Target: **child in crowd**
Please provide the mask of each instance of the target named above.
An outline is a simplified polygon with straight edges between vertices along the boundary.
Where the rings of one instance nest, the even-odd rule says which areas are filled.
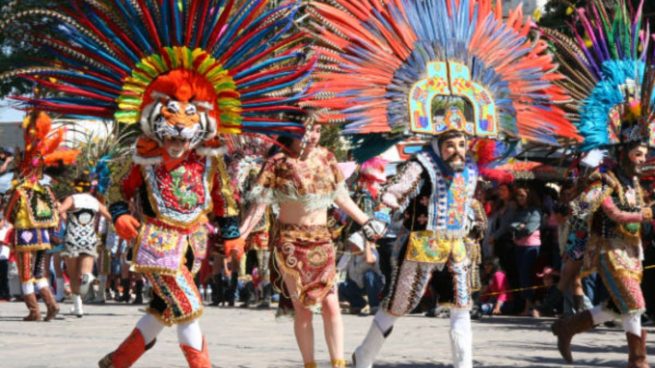
[[[511,307],[510,302],[510,296],[507,292],[509,289],[509,284],[505,272],[501,269],[498,258],[487,259],[483,262],[483,270],[484,274],[483,279],[486,280],[486,285],[481,290],[479,300],[480,304],[479,308],[484,315],[494,315],[509,314]]]
[[[551,267],[546,266],[541,273],[537,273],[537,277],[542,280],[544,288],[543,298],[541,298],[537,305],[537,309],[541,316],[552,316],[562,313],[562,304],[563,302],[561,293],[557,287],[557,283],[556,278],[559,277],[559,273]]]

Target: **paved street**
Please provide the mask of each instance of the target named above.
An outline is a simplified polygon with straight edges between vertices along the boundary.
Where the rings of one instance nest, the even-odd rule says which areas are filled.
[[[26,311],[22,303],[0,303],[0,368],[39,368],[43,367],[94,368],[98,359],[117,346],[130,331],[142,313],[139,307],[113,304],[86,307],[87,316],[81,319],[68,315],[50,323],[26,323],[19,320]],[[291,319],[275,320],[273,311],[207,308],[201,323],[208,340],[210,353],[215,367],[227,368],[248,367],[268,367],[281,368],[302,367],[293,336]],[[475,367],[565,367],[557,352],[554,338],[548,329],[550,319],[535,320],[522,318],[492,318],[473,323]],[[411,316],[400,320],[382,351],[379,367],[424,368],[449,367],[450,351],[448,339],[448,320]],[[600,328],[594,332],[578,336],[574,341],[575,367],[600,367],[615,368],[625,366],[627,353],[624,334],[617,329]],[[139,368],[186,367],[173,329],[167,329],[160,336],[156,345],[134,367]],[[348,356],[367,331],[372,317],[344,316],[346,335],[346,351]],[[329,359],[320,328],[320,316],[316,316],[317,357],[322,367],[327,367]],[[67,311],[71,304],[65,304],[62,309]]]

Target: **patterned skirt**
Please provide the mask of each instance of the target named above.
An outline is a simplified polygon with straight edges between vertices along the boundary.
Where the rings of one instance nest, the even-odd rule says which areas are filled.
[[[148,312],[156,317],[165,324],[169,326],[180,323],[184,323],[199,318],[203,312],[203,305],[201,296],[197,287],[194,281],[195,273],[192,269],[195,263],[194,254],[193,250],[189,248],[185,255],[185,262],[175,274],[164,273],[149,271],[143,273],[153,287],[153,297],[148,308]]]
[[[598,273],[611,298],[612,303],[621,314],[640,313],[645,310],[645,302],[641,287],[641,283],[643,271],[641,259],[641,244],[638,238],[634,240],[617,238],[605,239],[595,235],[591,240],[585,255],[583,271],[583,275],[594,272]]]
[[[283,291],[283,279],[292,279],[295,284],[295,290],[289,290],[292,298],[297,300],[307,307],[320,303],[329,294],[335,292],[336,276],[335,250],[329,230],[326,225],[316,225],[308,226],[285,224],[279,224],[279,228],[274,240],[274,253],[275,265],[281,276],[276,281],[277,288]]]

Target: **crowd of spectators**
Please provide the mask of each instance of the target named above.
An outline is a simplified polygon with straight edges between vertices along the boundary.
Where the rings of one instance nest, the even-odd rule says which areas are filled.
[[[562,228],[568,214],[567,202],[560,201],[560,185],[536,181],[508,184],[480,183],[476,196],[487,216],[487,225],[479,239],[481,265],[471,264],[470,269],[479,268],[479,273],[472,273],[480,285],[474,292],[473,317],[508,315],[536,317],[572,313],[571,307],[557,287],[559,275],[563,237]],[[276,272],[269,255],[259,247],[251,246],[240,260],[224,255],[218,236],[209,236],[210,256],[205,261],[196,279],[208,306],[270,308],[272,302],[279,302],[279,306],[290,305],[285,295],[273,290],[270,281]],[[388,280],[392,277],[391,256],[395,239],[394,227],[369,251],[354,254],[343,241],[354,229],[347,223],[342,223],[340,214],[335,209],[332,222],[338,254],[339,281],[336,287],[343,309],[349,313],[361,315],[375,314],[380,306]],[[119,302],[140,304],[147,301],[150,289],[145,278],[131,272],[129,267],[130,249],[127,243],[120,240],[105,226],[101,254],[94,269],[96,275],[104,273],[104,284],[95,284],[85,301],[104,303],[110,300]],[[450,274],[445,270],[435,272],[422,301],[414,312],[432,316],[446,316],[453,293]],[[17,278],[17,270],[10,251],[9,224],[0,220],[0,300],[20,299],[20,289]],[[58,299],[62,300],[70,293],[65,265],[58,257],[52,257],[50,275],[57,290]],[[14,149],[0,149],[0,181],[13,173]],[[596,279],[593,274],[583,280],[588,307],[593,305]],[[646,230],[645,264],[655,263],[655,248],[651,247],[653,235]],[[357,172],[349,181],[355,199],[368,189],[357,184]],[[645,290],[649,313],[654,309],[655,293]],[[655,281],[655,271],[652,276],[646,271],[643,282]],[[276,231],[274,222],[268,228],[268,232]],[[285,308],[279,308],[277,313],[286,314]],[[56,283],[58,277],[64,282]]]

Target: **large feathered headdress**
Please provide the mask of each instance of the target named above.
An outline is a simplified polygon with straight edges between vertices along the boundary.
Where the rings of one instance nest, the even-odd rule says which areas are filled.
[[[479,137],[495,137],[502,133],[514,137],[555,144],[558,137],[577,139],[576,131],[555,103],[567,101],[569,97],[553,82],[561,78],[543,40],[532,41],[528,36],[533,23],[524,17],[519,7],[504,20],[499,0],[493,8],[491,0],[324,0],[311,2],[308,8],[315,20],[309,28],[322,43],[317,48],[326,66],[317,73],[312,89],[317,92],[317,98],[307,104],[324,109],[324,119],[346,123],[345,133],[351,134],[411,132],[436,135],[454,128]],[[435,101],[452,96],[467,102],[472,118],[465,116],[461,108],[446,106],[440,117],[434,110]]]
[[[577,9],[575,22],[570,25],[574,35],[572,39],[554,30],[544,29],[543,31],[551,40],[557,51],[561,70],[569,79],[558,82],[573,96],[573,102],[569,105],[573,120],[584,140],[581,149],[585,151],[600,147],[638,141],[650,141],[651,145],[655,144],[655,136],[652,132],[655,78],[655,67],[650,40],[653,36],[648,25],[644,23],[642,11],[643,1],[633,13],[624,0],[619,0],[614,8],[606,9],[604,3],[598,0],[593,0],[587,7]]]
[[[191,100],[201,94],[210,100],[209,109],[216,120],[216,129],[204,139],[209,140],[217,133],[253,132],[275,134],[302,134],[304,124],[288,116],[300,113],[297,103],[305,97],[305,93],[294,88],[311,73],[313,62],[304,58],[299,42],[304,36],[300,33],[289,34],[296,9],[296,2],[273,8],[268,0],[71,0],[59,10],[35,9],[8,16],[0,24],[0,29],[9,26],[13,20],[30,16],[52,18],[59,32],[44,34],[34,28],[34,40],[56,56],[56,62],[17,70],[4,74],[0,78],[18,76],[32,80],[59,93],[51,97],[24,99],[32,106],[42,110],[71,115],[96,117],[131,124],[139,122],[142,111],[152,97],[153,86]]]

